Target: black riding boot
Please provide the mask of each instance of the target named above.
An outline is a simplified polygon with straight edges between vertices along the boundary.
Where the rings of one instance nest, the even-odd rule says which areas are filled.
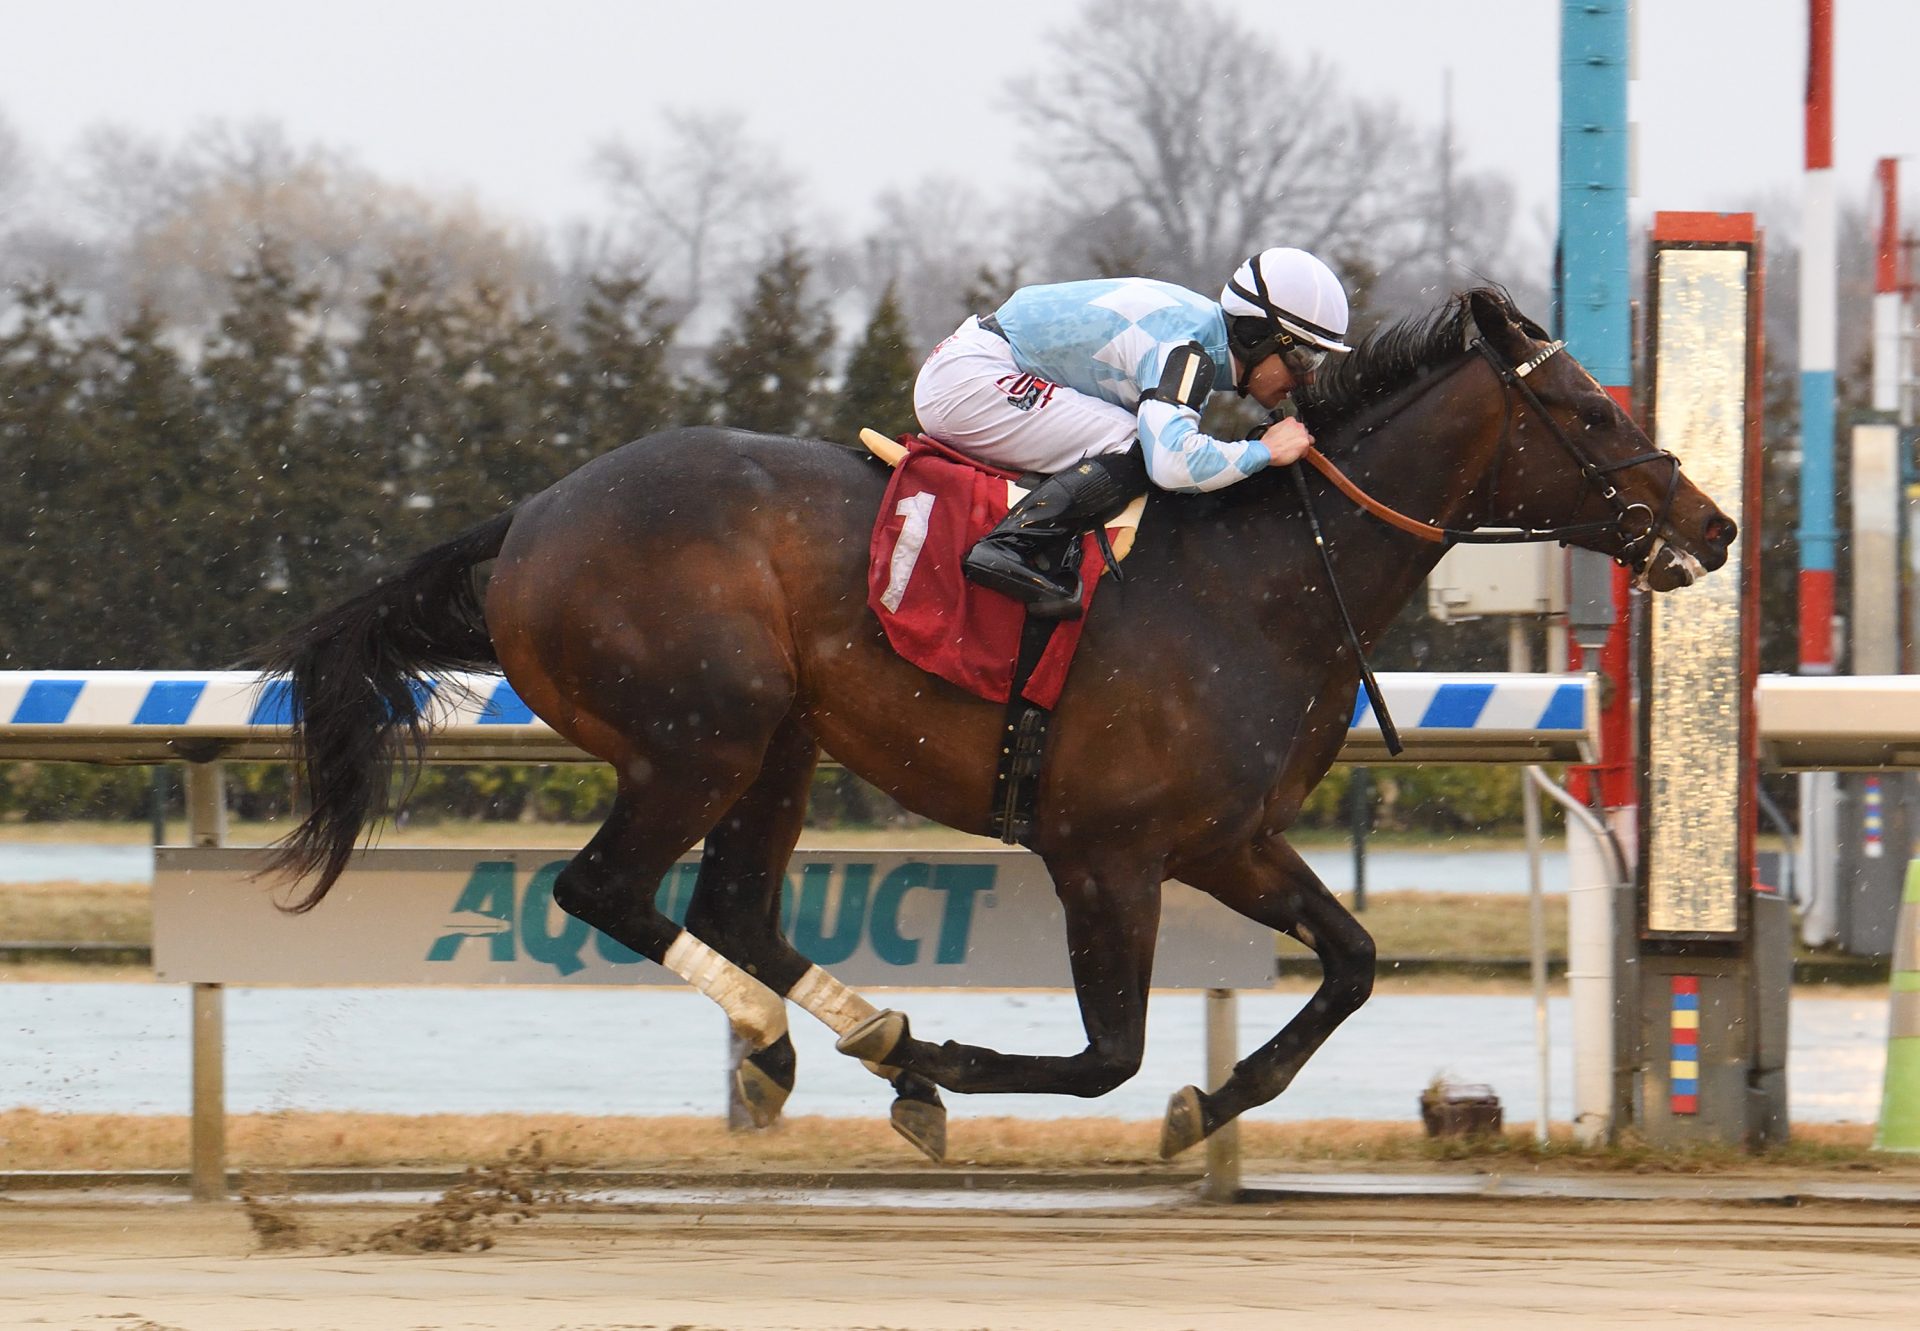
[[[1030,619],[1072,619],[1080,617],[1082,586],[1078,571],[1078,536],[1117,514],[1148,482],[1138,449],[1098,456],[1050,477],[1027,494],[988,535],[980,540],[962,563],[968,580],[1001,592],[1027,604]]]

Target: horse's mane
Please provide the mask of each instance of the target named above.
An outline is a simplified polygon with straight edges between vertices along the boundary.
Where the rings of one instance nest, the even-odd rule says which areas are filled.
[[[1476,294],[1496,302],[1533,336],[1545,338],[1544,330],[1517,310],[1505,288],[1490,286],[1456,294],[1433,310],[1405,318],[1370,333],[1349,355],[1331,358],[1312,387],[1301,390],[1296,399],[1301,415],[1316,436],[1328,438],[1371,406],[1404,389],[1422,375],[1456,361],[1466,351],[1472,299]]]

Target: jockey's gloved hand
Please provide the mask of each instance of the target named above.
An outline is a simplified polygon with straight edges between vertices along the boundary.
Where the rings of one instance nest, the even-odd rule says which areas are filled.
[[[1298,409],[1291,399],[1283,399],[1276,407],[1269,411],[1259,423],[1248,431],[1244,438],[1250,440],[1262,437],[1269,428],[1285,419],[1297,418],[1299,414]]]

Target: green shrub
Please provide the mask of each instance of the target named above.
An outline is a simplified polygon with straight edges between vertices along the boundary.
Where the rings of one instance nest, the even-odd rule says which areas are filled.
[[[404,774],[396,792],[409,821],[428,824],[445,820],[498,821],[529,820],[592,824],[605,818],[615,792],[615,774],[605,765],[433,764]],[[1522,826],[1519,770],[1503,766],[1401,766],[1369,768],[1374,825],[1382,830],[1433,833],[1517,834]],[[51,762],[0,763],[0,817],[26,821],[141,821],[150,816],[154,769]],[[809,825],[828,829],[900,826],[925,822],[844,768],[825,767],[815,773],[810,796]],[[296,809],[297,791],[293,767],[284,763],[228,763],[225,777],[232,816],[251,821],[285,817]],[[1348,803],[1356,768],[1336,767],[1306,799],[1297,826],[1315,830],[1345,829],[1350,823]],[[179,817],[183,807],[177,767],[163,774],[169,812]],[[1558,808],[1546,806],[1548,826],[1559,824]]]

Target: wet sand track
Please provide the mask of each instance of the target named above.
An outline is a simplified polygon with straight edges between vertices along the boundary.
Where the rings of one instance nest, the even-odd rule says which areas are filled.
[[[1920,1211],[1908,1206],[1821,1203],[1794,1207],[1671,1203],[1340,1199],[1230,1208],[1181,1207],[1117,1215],[681,1208],[554,1212],[503,1233],[498,1248],[471,1255],[338,1255],[341,1241],[391,1224],[407,1207],[309,1204],[296,1208],[319,1242],[293,1252],[260,1252],[240,1208],[142,1200],[0,1201],[0,1326],[124,1331],[466,1331],[591,1331],[891,1328],[910,1331],[1158,1331],[1290,1326],[1463,1327],[1672,1324],[1804,1327],[1824,1319],[1891,1325],[1911,1316],[1920,1282]]]

